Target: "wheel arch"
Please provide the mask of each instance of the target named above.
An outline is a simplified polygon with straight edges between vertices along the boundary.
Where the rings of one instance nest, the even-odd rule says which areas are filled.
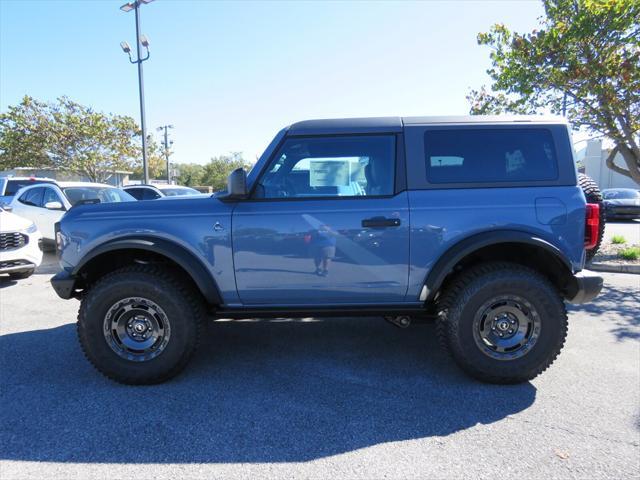
[[[571,264],[559,248],[542,238],[531,233],[515,230],[494,230],[473,235],[458,242],[447,250],[438,260],[426,275],[424,284],[427,289],[427,300],[432,300],[447,283],[454,274],[462,269],[481,262],[492,261],[510,261],[528,266],[542,273],[568,298],[572,295],[577,287]]]
[[[113,240],[98,246],[85,255],[71,273],[82,284],[75,287],[87,286],[98,277],[108,272],[132,263],[145,263],[158,262],[167,263],[180,273],[188,278],[202,295],[206,302],[213,305],[221,305],[222,299],[216,281],[200,259],[184,247],[173,241],[151,237],[137,237]]]

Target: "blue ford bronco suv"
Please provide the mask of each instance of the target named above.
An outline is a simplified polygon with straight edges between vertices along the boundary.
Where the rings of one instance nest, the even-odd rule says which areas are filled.
[[[562,119],[539,117],[415,117],[318,120],[297,122],[279,132],[248,175],[242,169],[230,173],[227,190],[207,197],[148,202],[86,205],[71,208],[57,226],[57,243],[62,270],[51,281],[59,297],[81,299],[77,328],[81,346],[90,362],[107,377],[126,384],[160,383],[179,373],[194,354],[205,318],[222,318],[329,316],[382,316],[403,327],[413,319],[433,318],[441,341],[461,368],[477,379],[498,384],[528,381],[544,371],[560,353],[568,330],[565,302],[584,303],[599,295],[602,278],[582,272],[587,250],[599,241],[599,205],[587,203],[579,185],[568,126]]]

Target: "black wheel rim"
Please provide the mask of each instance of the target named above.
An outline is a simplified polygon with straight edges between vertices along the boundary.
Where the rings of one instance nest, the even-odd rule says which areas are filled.
[[[105,339],[113,351],[121,357],[130,361],[143,362],[155,358],[163,352],[169,341],[171,333],[169,320],[161,307],[151,300],[138,297],[129,297],[119,301],[110,307],[105,316],[103,325]]]
[[[515,295],[503,295],[492,299],[483,304],[475,316],[473,328],[475,342],[483,353],[495,359],[502,360],[512,360],[520,358],[528,353],[538,340],[541,329],[541,323],[540,316],[532,305],[523,298]]]

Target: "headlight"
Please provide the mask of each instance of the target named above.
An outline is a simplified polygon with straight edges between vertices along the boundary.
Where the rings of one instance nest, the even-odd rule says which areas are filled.
[[[29,234],[31,234],[37,232],[38,230],[37,225],[36,227],[35,223],[33,223],[27,227],[24,231]]]

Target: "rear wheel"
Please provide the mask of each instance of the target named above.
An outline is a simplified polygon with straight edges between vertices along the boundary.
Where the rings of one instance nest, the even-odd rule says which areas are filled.
[[[592,178],[584,174],[580,173],[578,175],[578,182],[585,196],[587,203],[599,204],[599,228],[597,244],[592,248],[586,250],[586,260],[589,261],[595,256],[601,244],[605,229],[606,218],[602,195],[598,186]]]
[[[150,384],[162,382],[178,374],[185,366],[193,354],[197,345],[200,327],[204,317],[202,301],[194,290],[189,287],[169,270],[157,266],[137,265],[118,270],[106,276],[93,286],[82,300],[77,325],[79,339],[85,355],[98,370],[110,379],[127,384]]]
[[[563,346],[567,331],[567,317],[564,304],[554,286],[544,277],[533,270],[519,265],[507,263],[491,263],[477,266],[460,275],[452,282],[440,301],[440,309],[437,328],[441,343],[449,350],[457,364],[466,372],[477,379],[492,383],[518,383],[532,379],[546,369],[555,359]]]

